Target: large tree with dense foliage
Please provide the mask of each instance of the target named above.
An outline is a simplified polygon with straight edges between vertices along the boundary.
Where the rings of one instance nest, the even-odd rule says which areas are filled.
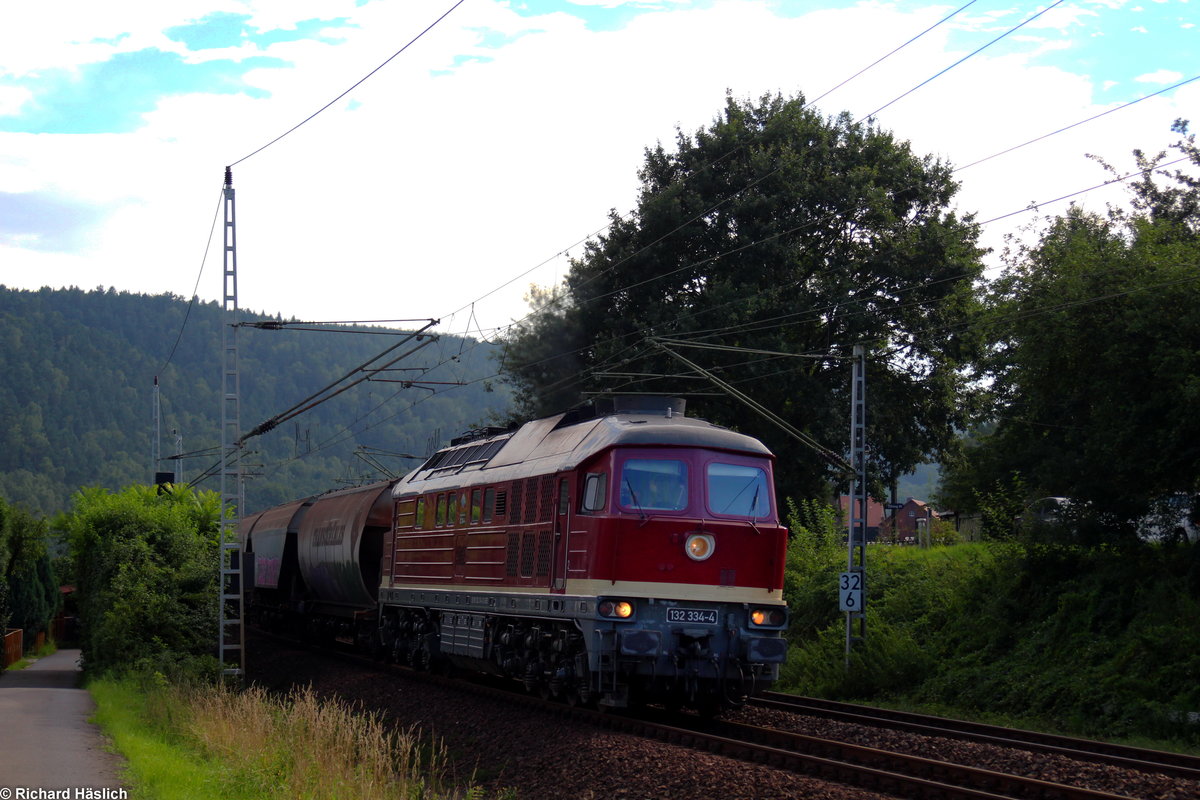
[[[1175,155],[1134,153],[1141,177],[1131,184],[1130,210],[1112,209],[1106,216],[1074,209],[1049,223],[1034,246],[1012,249],[1006,273],[995,283],[990,299],[989,352],[984,371],[992,380],[988,432],[976,438],[946,474],[947,499],[961,507],[971,506],[972,498],[1019,475],[1029,494],[1070,496],[1115,519],[1128,519],[1145,511],[1152,497],[1200,490],[1200,180],[1194,174],[1200,159],[1193,135],[1181,121]],[[1184,167],[1167,168],[1168,157]]]
[[[849,357],[856,342],[868,345],[869,437],[879,474],[886,479],[904,473],[948,442],[961,418],[962,364],[974,356],[973,342],[956,333],[976,310],[972,284],[981,271],[974,224],[948,210],[957,187],[947,163],[914,154],[908,145],[870,123],[824,117],[799,97],[767,96],[756,102],[728,98],[721,116],[692,136],[680,131],[673,153],[660,145],[646,151],[637,209],[627,217],[612,213],[610,225],[572,264],[563,286],[534,293],[539,309],[511,332],[502,363],[527,416],[564,409],[596,390],[669,392],[696,396],[693,406],[705,417],[766,439],[779,456],[787,490],[816,495],[830,475],[827,465],[805,448],[709,385],[647,340],[650,335],[740,350],[686,350],[688,358],[711,370],[833,451],[845,452],[849,425]]]

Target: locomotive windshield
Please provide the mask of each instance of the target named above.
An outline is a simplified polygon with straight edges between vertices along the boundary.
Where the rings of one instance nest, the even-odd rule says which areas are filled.
[[[631,459],[624,461],[620,479],[620,502],[623,507],[638,511],[680,511],[688,506],[687,466],[683,461],[671,459]]]
[[[689,465],[694,468],[698,478],[703,474],[704,484],[697,483],[691,489],[701,491],[709,513],[716,516],[758,520],[769,519],[772,514],[771,488],[767,469],[747,459],[742,463],[720,460],[697,459],[693,461],[676,458],[639,457],[626,459],[620,464],[618,477],[619,503],[624,510],[640,513],[698,513],[699,509],[690,509]]]
[[[763,469],[751,466],[716,462],[712,462],[705,467],[709,509],[716,514],[748,517],[756,519],[770,516],[770,499],[767,477]]]

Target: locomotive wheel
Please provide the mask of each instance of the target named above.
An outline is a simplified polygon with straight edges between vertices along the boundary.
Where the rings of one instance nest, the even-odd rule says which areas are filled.
[[[423,672],[429,671],[432,663],[432,657],[427,645],[423,642],[413,649],[411,656],[411,665],[415,670]]]

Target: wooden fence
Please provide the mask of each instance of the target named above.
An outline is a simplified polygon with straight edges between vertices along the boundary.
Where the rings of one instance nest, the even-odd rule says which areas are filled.
[[[6,629],[4,637],[4,646],[3,665],[5,669],[11,664],[21,660],[23,653],[23,629]]]

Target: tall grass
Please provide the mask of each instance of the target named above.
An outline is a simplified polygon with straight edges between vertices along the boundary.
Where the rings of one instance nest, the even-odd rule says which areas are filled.
[[[389,800],[436,800],[460,797],[482,797],[477,786],[459,790],[448,783],[445,748],[422,740],[413,730],[399,731],[390,728],[378,713],[369,713],[340,701],[319,699],[311,689],[296,690],[286,697],[274,697],[258,687],[237,691],[219,687],[180,687],[153,680],[137,682],[129,679],[95,681],[91,687],[99,705],[98,719],[130,762],[130,775],[140,796],[154,798],[285,798]]]
[[[420,742],[414,732],[390,730],[378,714],[364,712],[337,701],[320,701],[310,688],[299,690],[283,700],[273,698],[257,687],[241,692],[209,689],[191,692],[187,699],[191,714],[187,726],[190,736],[204,749],[249,781],[278,792],[283,796],[330,800],[345,797],[380,800],[445,796],[440,777],[444,772],[444,751],[439,747],[430,748],[423,759]]]

